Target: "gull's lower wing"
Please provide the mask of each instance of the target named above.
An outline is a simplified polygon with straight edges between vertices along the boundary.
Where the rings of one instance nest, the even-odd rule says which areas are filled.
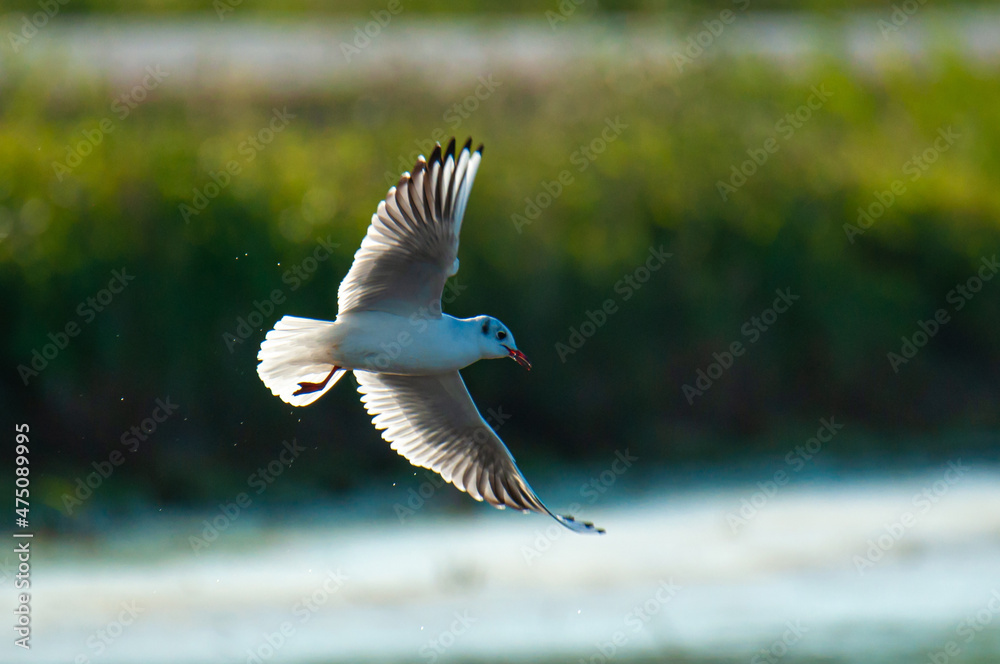
[[[551,516],[569,529],[583,533],[604,533],[592,524],[552,513],[536,496],[517,467],[511,453],[479,413],[458,372],[421,376],[409,376],[355,371],[362,400],[376,427],[391,447],[415,465],[433,470],[460,489],[499,508],[510,507],[524,511],[530,510]]]
[[[374,215],[349,272],[340,285],[338,294],[339,312],[378,310],[407,316],[423,310],[440,316],[440,300],[445,280],[457,272],[459,236],[466,205],[481,157],[482,145],[473,153],[470,138],[456,157],[454,138],[443,153],[439,144],[427,162],[420,156],[412,173],[404,173],[397,186],[391,188]]]

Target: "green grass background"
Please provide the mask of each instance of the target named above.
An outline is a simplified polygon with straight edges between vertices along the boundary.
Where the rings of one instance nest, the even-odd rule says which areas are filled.
[[[456,316],[490,313],[508,324],[536,367],[529,375],[509,362],[479,363],[464,374],[481,408],[501,407],[512,416],[501,432],[522,464],[538,473],[575,460],[598,465],[626,447],[650,464],[726,464],[742,458],[778,458],[813,433],[820,417],[836,416],[846,427],[828,458],[878,468],[888,461],[948,458],[960,452],[995,456],[1000,415],[1000,279],[988,283],[897,375],[886,357],[946,300],[1000,245],[1000,81],[991,67],[941,54],[929,65],[902,59],[869,69],[823,59],[786,66],[750,58],[714,58],[678,75],[671,63],[609,61],[579,68],[546,81],[499,72],[502,84],[455,132],[487,144],[461,238],[461,295],[445,309]],[[409,473],[377,437],[348,379],[316,406],[297,412],[268,394],[253,370],[258,342],[281,313],[332,319],[337,289],[387,183],[436,128],[450,132],[447,110],[473,90],[474,81],[431,86],[420,80],[338,85],[321,94],[257,92],[222,85],[207,91],[164,85],[133,111],[61,182],[52,166],[104,118],[123,86],[69,79],[39,66],[6,68],[0,83],[0,282],[7,317],[0,347],[6,369],[0,387],[3,418],[38,426],[38,483],[59,524],[58,497],[168,396],[181,406],[102,491],[155,504],[182,504],[225,496],[292,436],[307,441],[312,454],[274,495],[323,495],[376,478]],[[124,265],[136,279],[26,388],[15,370],[78,314],[75,309]],[[801,298],[691,406],[681,389],[741,335],[741,326],[770,305],[779,287]],[[843,227],[897,178],[908,188],[867,232],[850,243]],[[231,354],[222,337],[277,287],[288,299]],[[562,363],[555,347],[609,297],[620,307],[582,348]],[[231,159],[241,160],[243,171],[189,224],[178,211]],[[780,149],[725,202],[716,184],[771,136]],[[625,302],[613,286],[661,243],[674,257]],[[566,168],[575,181],[520,234],[511,219]],[[328,235],[340,248],[294,293],[281,276]],[[237,147],[284,106],[297,117],[248,164]],[[902,169],[948,126],[961,137],[912,183]],[[821,84],[833,95],[787,140],[774,128]],[[570,158],[597,137],[610,117],[628,126],[584,172]],[[112,11],[114,3],[80,3],[77,10]]]

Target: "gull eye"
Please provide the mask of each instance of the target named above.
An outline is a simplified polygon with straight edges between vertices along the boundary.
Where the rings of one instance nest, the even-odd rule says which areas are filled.
[[[506,338],[507,334],[505,331],[502,330],[497,332],[497,339],[502,340]]]
[[[489,328],[489,322],[487,321],[485,322],[484,322],[482,326],[482,330],[483,334],[488,334]]]

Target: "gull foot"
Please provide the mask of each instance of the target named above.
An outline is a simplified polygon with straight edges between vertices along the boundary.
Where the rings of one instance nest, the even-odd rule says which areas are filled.
[[[329,381],[340,368],[341,367],[335,366],[333,368],[324,380],[320,383],[302,382],[299,383],[299,389],[294,392],[292,396],[300,396],[298,395],[313,393],[324,389]]]

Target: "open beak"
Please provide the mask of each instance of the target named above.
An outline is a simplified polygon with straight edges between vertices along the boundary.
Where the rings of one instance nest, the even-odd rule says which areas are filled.
[[[532,365],[523,352],[519,350],[504,346],[508,351],[509,356],[519,364],[530,371]]]

